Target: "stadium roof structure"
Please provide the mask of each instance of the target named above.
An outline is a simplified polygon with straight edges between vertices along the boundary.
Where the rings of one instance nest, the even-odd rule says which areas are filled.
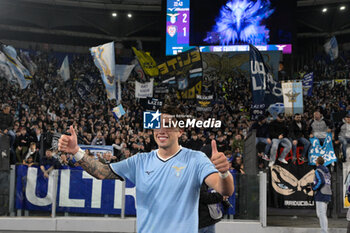
[[[134,43],[139,40],[144,43],[159,44],[165,33],[165,17],[162,13],[162,5],[167,0],[15,0],[0,0],[0,40],[18,40],[71,45],[76,46],[91,46],[113,40],[125,43],[130,42]],[[325,37],[333,34],[350,35],[350,0],[298,0],[296,17],[298,37]],[[338,8],[342,4],[346,5],[346,10],[340,14]],[[326,14],[321,13],[323,6],[329,9]],[[116,17],[112,17],[112,13],[117,13]],[[127,16],[132,13],[132,17]]]

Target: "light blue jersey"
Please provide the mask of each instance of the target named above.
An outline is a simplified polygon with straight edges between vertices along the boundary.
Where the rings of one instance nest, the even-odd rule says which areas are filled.
[[[138,233],[174,233],[178,232],[185,233],[194,233],[198,232],[198,204],[201,184],[207,176],[218,171],[204,153],[192,150],[183,147],[176,155],[165,161],[158,156],[157,150],[147,153],[140,153],[133,156],[126,160],[116,163],[109,164],[111,168],[117,175],[128,179],[136,185],[137,229]]]

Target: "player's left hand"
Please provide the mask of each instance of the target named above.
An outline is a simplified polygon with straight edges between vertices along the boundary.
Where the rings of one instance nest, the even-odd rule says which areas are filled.
[[[229,164],[226,157],[223,152],[218,152],[216,142],[215,140],[212,140],[211,144],[212,148],[212,153],[211,160],[215,167],[219,172],[224,173],[229,170],[230,165]]]

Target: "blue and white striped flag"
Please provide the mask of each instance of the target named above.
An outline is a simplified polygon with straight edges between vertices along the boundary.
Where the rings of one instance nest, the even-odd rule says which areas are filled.
[[[99,70],[103,81],[105,85],[108,99],[116,99],[116,89],[115,66],[115,59],[114,42],[110,42],[99,46],[90,48],[90,51],[93,58],[95,64]]]
[[[113,108],[112,112],[114,116],[117,120],[121,118],[125,113],[125,111],[122,106],[121,104],[117,106],[118,107]]]
[[[70,79],[70,72],[69,65],[68,56],[66,56],[62,63],[61,67],[58,73],[65,82]]]
[[[323,166],[327,166],[332,163],[337,161],[337,159],[333,148],[332,141],[332,135],[331,133],[327,133],[327,135],[322,146],[321,146],[318,138],[310,138],[311,146],[309,150],[309,164],[312,165],[316,165],[316,161],[317,157],[321,156],[323,157],[325,162]]]

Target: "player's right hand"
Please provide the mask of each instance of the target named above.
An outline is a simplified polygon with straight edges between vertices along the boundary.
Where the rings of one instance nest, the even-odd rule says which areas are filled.
[[[61,151],[72,154],[76,154],[79,150],[79,148],[77,142],[77,136],[73,127],[71,125],[68,131],[71,135],[62,135],[58,141],[58,150]]]

